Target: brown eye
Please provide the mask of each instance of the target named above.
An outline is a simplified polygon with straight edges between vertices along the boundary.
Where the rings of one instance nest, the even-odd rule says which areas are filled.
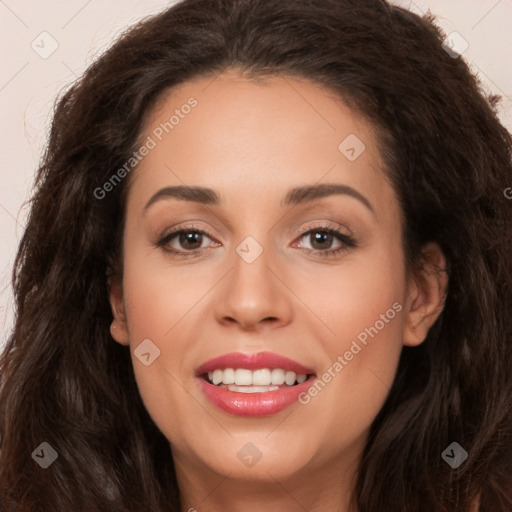
[[[307,252],[316,255],[324,257],[330,257],[338,255],[347,250],[356,246],[356,241],[350,236],[330,227],[318,227],[307,231],[302,234],[299,239],[306,242],[300,242],[300,246]]]
[[[329,249],[334,241],[334,237],[332,234],[325,231],[310,231],[310,240],[312,248],[318,250],[322,250]]]
[[[185,231],[178,234],[178,240],[181,247],[185,249],[192,249],[190,250],[198,249],[201,247],[203,239],[203,234],[199,232],[193,231]]]
[[[209,242],[213,241],[212,237],[205,232],[196,228],[190,227],[176,230],[162,237],[156,244],[156,246],[171,254],[178,256],[192,256],[204,251],[202,250],[207,248]]]

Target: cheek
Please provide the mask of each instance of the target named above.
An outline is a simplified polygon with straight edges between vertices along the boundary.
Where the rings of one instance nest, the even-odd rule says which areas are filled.
[[[191,269],[177,266],[166,265],[161,258],[157,261],[143,256],[139,258],[136,253],[126,259],[123,287],[126,309],[130,331],[130,341],[133,343],[142,338],[168,339],[195,305],[208,291],[211,286],[212,276],[205,269],[197,268]]]
[[[197,320],[194,316],[195,308],[214,283],[211,273],[202,270],[186,271],[182,268],[163,265],[161,259],[158,265],[145,255],[139,255],[135,249],[125,260],[123,288],[129,332],[130,346],[134,371],[140,395],[147,410],[155,423],[172,443],[178,447],[182,444],[183,429],[180,427],[183,417],[196,417],[204,413],[195,401],[190,399],[192,376],[182,374],[186,357],[190,350],[190,332],[197,330]],[[155,350],[158,355],[153,361],[152,353],[150,359],[151,363],[146,366],[136,357],[137,347],[145,340],[150,340],[156,349],[150,345],[149,351]]]
[[[349,255],[340,267],[308,269],[308,277],[296,283],[297,294],[304,298],[313,314],[323,323],[324,343],[331,358],[350,348],[346,344],[362,333],[361,337],[364,341],[365,329],[376,327],[383,342],[379,345],[395,342],[401,343],[400,337],[393,336],[401,331],[401,315],[397,312],[404,299],[406,283],[403,256],[399,251],[395,251],[382,243],[382,249],[377,248],[369,254],[357,255]],[[394,303],[399,304],[393,308]]]
[[[323,293],[317,293],[315,304],[319,315],[329,330],[324,329],[323,348],[327,355],[324,370],[317,383],[301,401],[311,409],[311,416],[330,414],[332,426],[337,427],[329,433],[340,442],[350,433],[361,432],[368,428],[384,404],[394,378],[402,347],[402,322],[405,281],[404,263],[401,253],[384,246],[381,251],[376,250],[371,257],[347,260],[346,267],[330,274]]]

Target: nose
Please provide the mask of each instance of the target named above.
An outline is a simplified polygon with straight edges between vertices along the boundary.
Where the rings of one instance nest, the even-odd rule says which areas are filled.
[[[234,260],[234,267],[223,281],[215,307],[216,320],[225,325],[236,324],[240,328],[247,331],[252,331],[260,329],[267,325],[275,328],[285,326],[291,321],[293,312],[290,290],[286,286],[286,276],[282,275],[277,264],[270,261],[269,251],[263,250],[262,254],[250,264],[235,253]]]

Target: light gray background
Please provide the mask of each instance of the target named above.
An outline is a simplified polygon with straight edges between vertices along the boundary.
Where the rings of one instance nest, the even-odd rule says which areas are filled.
[[[29,195],[34,176],[46,139],[54,100],[61,89],[79,76],[93,60],[107,48],[114,38],[133,22],[163,9],[173,2],[158,0],[112,0],[108,2],[96,0],[0,0],[0,46],[1,50],[0,93],[1,130],[2,150],[0,154],[0,350],[13,324],[12,293],[10,283],[12,266],[17,245],[23,230],[27,209],[22,207]],[[414,1],[396,0],[396,4],[406,7],[417,13],[424,13],[429,9],[438,16],[438,23],[447,33],[458,32],[469,45],[463,56],[482,80],[484,89],[502,95],[501,120],[512,131],[512,71],[511,60],[512,38],[512,0],[418,0]],[[46,58],[42,58],[32,47],[42,54],[50,50],[52,44],[58,44],[57,50]]]

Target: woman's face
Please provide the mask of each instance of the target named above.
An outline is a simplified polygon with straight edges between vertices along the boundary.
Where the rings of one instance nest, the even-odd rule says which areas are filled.
[[[137,383],[150,416],[170,442],[178,474],[233,475],[240,479],[279,480],[323,474],[322,470],[333,466],[350,474],[357,465],[371,425],[389,393],[403,344],[421,343],[422,336],[413,332],[411,311],[420,303],[418,287],[407,278],[402,245],[402,218],[396,194],[385,177],[373,127],[318,85],[297,79],[272,77],[262,81],[249,80],[231,70],[215,78],[197,79],[172,90],[149,116],[141,140],[140,162],[130,181],[124,238],[124,272],[122,287],[112,286],[111,297],[115,318],[111,331],[116,340],[130,346]]]

